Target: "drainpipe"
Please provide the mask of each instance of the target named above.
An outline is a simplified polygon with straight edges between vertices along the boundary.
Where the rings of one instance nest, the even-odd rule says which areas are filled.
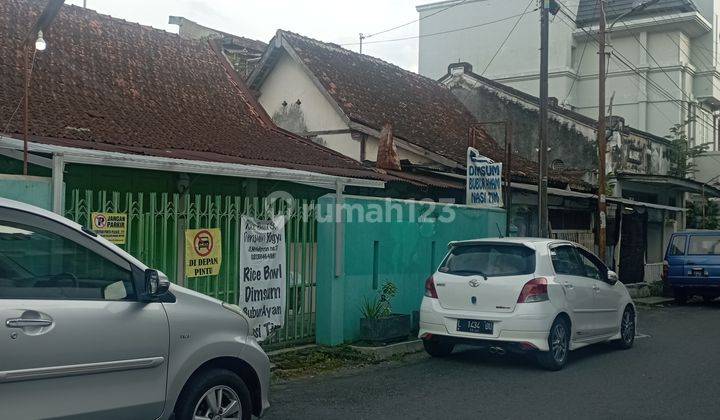
[[[343,182],[337,179],[336,184],[336,195],[335,218],[336,229],[335,230],[335,277],[342,277],[344,270],[344,235],[343,208],[343,194],[345,186]]]
[[[63,215],[64,183],[64,173],[65,165],[63,153],[54,153],[52,160],[52,209],[56,214]]]

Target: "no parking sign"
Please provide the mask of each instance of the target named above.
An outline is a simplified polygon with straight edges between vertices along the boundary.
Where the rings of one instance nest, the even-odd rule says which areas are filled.
[[[186,277],[210,276],[219,274],[222,259],[221,244],[221,234],[220,229],[213,228],[211,229],[190,229],[185,231],[185,273]]]
[[[91,229],[102,237],[115,244],[125,244],[127,225],[127,213],[116,213],[94,212],[91,215],[91,219],[92,225]]]

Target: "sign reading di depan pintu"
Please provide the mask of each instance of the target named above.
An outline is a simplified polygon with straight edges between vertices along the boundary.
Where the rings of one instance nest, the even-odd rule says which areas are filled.
[[[112,243],[121,245],[126,243],[127,219],[127,213],[116,213],[94,212],[91,215],[91,229],[96,233]]]
[[[185,276],[189,278],[194,277],[219,275],[222,260],[221,243],[221,229],[213,228],[208,229],[191,229],[185,230]]]
[[[481,207],[501,207],[503,204],[502,181],[502,163],[495,163],[490,159],[481,155],[476,149],[469,147],[467,155],[467,167],[466,204],[470,206]]]

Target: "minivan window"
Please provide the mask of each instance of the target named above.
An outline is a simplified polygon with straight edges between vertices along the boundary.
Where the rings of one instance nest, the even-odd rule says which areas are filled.
[[[10,222],[0,221],[0,299],[55,299],[128,300],[136,298],[130,268],[123,268],[97,254],[91,250],[69,239],[42,229]]]
[[[693,235],[690,239],[690,243],[688,253],[691,255],[720,255],[720,235]]]
[[[510,276],[532,274],[535,270],[535,251],[523,245],[509,244],[489,244],[482,244],[464,245],[453,247],[439,268],[440,272],[459,275],[485,275],[489,277],[496,276]]]
[[[684,235],[679,235],[674,237],[673,237],[672,241],[669,247],[668,254],[670,256],[680,256],[685,254],[686,240],[687,237]]]

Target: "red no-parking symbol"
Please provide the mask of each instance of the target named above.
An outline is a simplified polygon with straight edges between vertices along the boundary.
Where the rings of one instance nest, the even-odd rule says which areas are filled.
[[[195,251],[199,256],[204,257],[208,255],[212,252],[214,245],[214,239],[211,233],[207,230],[200,230],[195,236],[193,242],[193,246]]]
[[[98,228],[102,228],[106,227],[107,217],[103,214],[97,214],[94,219],[94,225]]]

